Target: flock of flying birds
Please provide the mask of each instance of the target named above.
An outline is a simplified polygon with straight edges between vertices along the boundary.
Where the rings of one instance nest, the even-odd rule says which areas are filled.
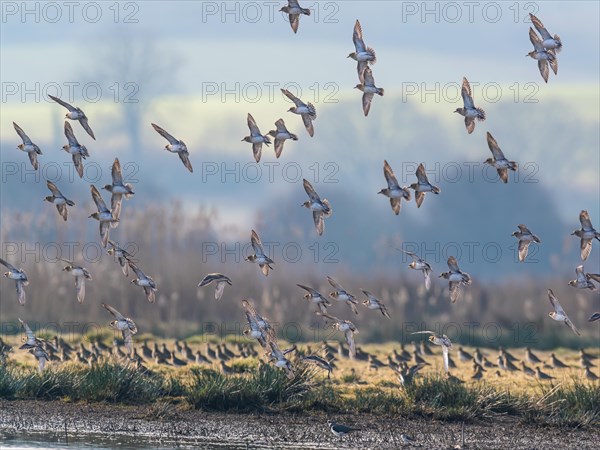
[[[129,253],[110,238],[109,233],[119,225],[123,197],[128,199],[135,194],[132,185],[123,181],[120,163],[117,157],[112,167],[112,183],[102,187],[111,194],[110,210],[95,186],[91,185],[91,196],[98,210],[89,216],[99,222],[101,243],[119,264],[125,277],[129,277],[130,269],[136,276],[130,281],[143,289],[149,302],[155,302],[156,283],[138,267]],[[347,304],[353,314],[358,314],[358,299],[331,277],[326,278],[334,290],[326,297],[316,289],[302,284],[296,285],[306,292],[304,299],[317,306],[316,314],[343,334],[348,345],[350,358],[357,357],[354,336],[359,331],[350,320],[340,319],[329,313],[330,299]],[[248,324],[245,334],[254,339],[264,348],[269,361],[285,371],[289,378],[294,378],[294,367],[286,355],[295,349],[281,350],[278,344],[275,331],[268,321],[254,307],[250,300],[246,299],[242,302]],[[362,105],[364,116],[368,115],[374,95],[384,96],[384,89],[376,87],[370,66],[376,62],[376,52],[364,43],[361,25],[357,19],[352,38],[356,50],[347,56],[356,61],[359,83],[354,87],[363,92]],[[440,194],[442,190],[428,181],[424,165],[420,164],[416,172],[417,182],[407,187],[400,186],[389,163],[384,161],[383,173],[388,186],[378,192],[389,198],[392,210],[397,216],[400,212],[402,199],[410,201],[413,189],[417,208],[421,207],[426,193]],[[546,83],[548,76],[548,62],[556,75],[557,71],[556,53],[562,49],[562,42],[556,34],[553,38],[536,16],[530,15],[532,23],[541,35],[541,40],[531,27],[529,35],[535,50],[527,55],[537,60],[540,72]],[[275,138],[275,156],[280,158],[285,140],[298,140],[298,136],[290,132],[281,118],[275,122],[276,129],[263,136],[252,115],[248,113],[247,122],[250,134],[241,140],[251,143],[255,161],[260,162],[263,144],[271,145],[269,136]],[[304,179],[303,186],[309,200],[300,205],[311,210],[316,230],[320,237],[324,232],[324,219],[331,216],[333,210],[327,199],[322,199],[308,180]],[[484,109],[475,106],[469,82],[463,77],[461,93],[464,105],[454,111],[464,117],[465,128],[470,135],[474,130],[476,120],[484,121],[486,117]],[[471,275],[461,271],[454,255],[447,260],[449,271],[438,276],[448,280],[450,301],[454,303],[459,297],[461,287],[471,284]],[[78,175],[83,178],[83,161],[90,156],[86,146],[79,143],[69,122],[65,121],[64,132],[68,142],[63,148],[71,156]],[[496,168],[500,178],[504,183],[508,183],[508,170],[517,171],[517,162],[507,160],[493,136],[487,132],[487,142],[493,157],[484,162]],[[121,332],[130,357],[133,350],[132,337],[137,331],[135,323],[108,304],[101,304],[114,318],[109,325]],[[581,258],[584,262],[591,252],[593,239],[600,240],[600,233],[594,229],[587,211],[581,211],[579,218],[582,227],[572,233],[581,239]],[[295,104],[288,111],[300,116],[310,137],[314,136],[313,122],[316,118],[316,108],[310,103],[306,103],[287,90],[282,89],[282,94]],[[257,231],[251,230],[251,245],[255,253],[244,259],[257,265],[266,277],[273,268],[275,262],[266,254]],[[167,140],[166,150],[177,154],[189,172],[194,172],[186,144],[152,122],[153,129]],[[38,359],[40,371],[49,358],[44,346],[49,343],[36,337],[27,323],[20,319],[28,340],[20,347],[28,350]],[[75,278],[77,300],[82,303],[85,297],[85,281],[91,279],[90,271],[72,261],[62,260],[67,263],[63,270],[71,273]],[[18,300],[23,306],[26,302],[25,287],[28,283],[27,273],[0,258],[0,263],[9,268],[4,276],[15,281]],[[67,222],[69,207],[75,206],[52,181],[46,181],[51,194],[44,199],[55,205],[61,217]],[[96,139],[83,110],[51,95],[51,99],[67,109],[66,119],[78,122],[92,139]],[[519,261],[525,261],[530,243],[541,243],[540,239],[521,223],[512,235],[519,240]],[[17,148],[27,153],[34,169],[38,170],[38,156],[43,152],[14,121],[13,126],[23,142]],[[215,284],[215,299],[220,299],[227,285],[232,285],[232,279],[220,273],[210,273],[199,283],[199,287]],[[576,267],[576,279],[568,283],[572,287],[595,290],[594,282],[600,283],[600,275],[585,273],[583,265]],[[549,315],[554,320],[565,323],[575,334],[580,335],[552,291],[548,289],[548,298],[554,309]],[[447,336],[427,330],[413,334],[428,334],[430,342],[443,348],[444,369],[448,372],[449,359],[448,352],[453,345]],[[414,260],[408,267],[422,272],[426,289],[430,289],[432,269],[429,264],[414,253],[399,249]],[[295,34],[298,29],[300,15],[310,15],[310,10],[301,8],[296,1],[289,1],[281,10],[289,15],[290,24]],[[384,317],[391,317],[385,305],[370,292],[363,289],[365,299],[363,303],[367,308],[380,311]],[[317,355],[310,355],[303,359],[330,371],[330,363]],[[331,422],[332,433],[344,432],[343,426]],[[600,313],[594,313],[588,320],[600,320]]]

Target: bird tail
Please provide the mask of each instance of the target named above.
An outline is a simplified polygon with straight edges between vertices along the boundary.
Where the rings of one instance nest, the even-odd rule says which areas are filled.
[[[375,64],[377,61],[376,53],[375,50],[368,46],[367,51],[373,55],[373,59],[370,61],[371,65]]]
[[[309,102],[308,104],[307,102],[307,107],[309,111],[310,118],[314,120],[317,118],[316,110],[314,106],[314,105]]]
[[[310,16],[311,14],[311,13],[310,9],[305,8],[301,8],[301,13],[305,15]]]
[[[378,88],[377,90],[377,94],[381,96],[385,95],[384,94],[384,88]]]
[[[477,119],[480,121],[485,121],[486,117],[485,111],[481,108],[479,107],[477,108],[476,108],[478,115]]]
[[[510,169],[514,171],[516,171],[518,169],[518,165],[517,162],[513,161],[510,161],[509,164]]]
[[[71,206],[71,207],[75,205],[75,203],[74,202],[70,200],[66,200],[66,204],[69,206]]]

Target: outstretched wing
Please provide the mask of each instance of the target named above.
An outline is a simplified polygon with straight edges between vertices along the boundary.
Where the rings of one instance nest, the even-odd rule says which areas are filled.
[[[289,90],[285,89],[281,89],[282,93],[295,104],[296,107],[306,106],[299,98],[292,94]]]
[[[461,90],[461,94],[465,108],[475,108],[472,96],[471,89],[470,85],[466,77],[463,77],[463,80]]]
[[[70,146],[79,146],[79,144],[75,136],[72,128],[69,122],[65,121],[64,126],[64,132]]]
[[[552,290],[548,288],[548,296],[549,300],[556,312],[556,313],[561,314],[566,316],[565,312],[561,305],[559,301],[554,295]]]
[[[305,179],[303,179],[303,185],[306,192],[312,202],[319,202],[321,201],[319,195],[318,195],[309,181]]]
[[[172,145],[178,144],[179,140],[175,138],[159,126],[153,123],[151,123],[152,127],[163,137]]]
[[[104,303],[100,304],[111,313],[117,320],[122,321],[120,320],[125,320],[125,317],[117,310],[113,307],[107,304]]]
[[[76,109],[75,107],[57,97],[50,95],[48,96],[54,101],[58,103],[69,110],[70,111],[75,111]]]
[[[0,258],[0,263],[9,269],[9,271],[14,272],[19,272],[19,270],[11,264]]]
[[[48,180],[47,181],[47,186],[48,188],[52,193],[55,197],[63,197],[62,193],[60,191],[54,183]]]
[[[454,256],[450,256],[448,259],[447,263],[449,268],[452,272],[460,272],[457,260]]]
[[[331,286],[338,291],[342,291],[343,289],[343,287],[335,280],[332,277],[328,276],[327,275],[327,279]]]
[[[253,117],[250,113],[248,113],[247,118],[247,124],[250,130],[251,134],[251,135],[255,136],[261,134],[259,129]]]
[[[32,143],[32,142],[25,132],[20,128],[21,127],[14,122],[13,121],[13,125],[16,132],[17,132],[24,144],[29,145],[33,144]]]
[[[363,34],[361,26],[359,21],[357,20],[356,20],[353,32],[353,42],[357,53],[364,52],[366,51],[366,49],[363,38]]]
[[[552,37],[543,24],[537,17],[530,13],[529,15],[532,23],[541,36],[544,41],[548,39],[552,39]]]
[[[538,36],[534,30],[530,27],[529,30],[529,37],[532,44],[533,45],[536,52],[544,52],[545,50],[543,46],[542,41]]]
[[[20,319],[18,319],[25,331],[27,338],[27,342],[30,343],[31,341],[32,345],[35,341],[35,336],[33,332],[26,322],[19,318]]]
[[[96,139],[93,131],[90,126],[88,122],[88,119],[85,115],[79,119],[79,121],[82,126],[86,131],[90,137],[91,137],[95,140]]]
[[[498,145],[497,142],[489,132],[487,132],[487,142],[490,150],[495,160],[501,160],[505,159],[504,155],[502,151]]]
[[[115,185],[119,185],[123,184],[122,173],[121,166],[118,158],[115,158],[114,163],[113,162],[111,173],[114,186]]]
[[[565,316],[565,323],[576,335],[580,336],[580,332],[578,330],[567,316]]]
[[[93,185],[91,185],[91,189],[92,197],[96,205],[99,212],[103,212],[108,211],[108,209],[105,203],[96,187]]]
[[[444,345],[442,345],[443,356],[444,364],[444,368],[445,372],[448,372],[449,370],[449,354],[448,347],[447,347]]]
[[[583,229],[585,230],[589,230],[593,229],[593,228],[589,214],[586,210],[582,210],[580,214],[579,219]]]
[[[423,163],[421,163],[418,167],[416,172],[416,176],[420,184],[429,184],[428,177],[427,177]]]
[[[384,167],[383,169],[385,178],[389,188],[391,189],[395,188],[399,189],[399,185],[397,180],[391,167],[387,161],[388,160],[384,160]]]

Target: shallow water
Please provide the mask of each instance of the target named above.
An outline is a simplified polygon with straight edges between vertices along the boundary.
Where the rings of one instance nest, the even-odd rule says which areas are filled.
[[[134,437],[122,436],[108,437],[104,435],[83,434],[78,436],[68,435],[68,444],[63,433],[18,433],[0,432],[0,449],[63,449],[67,450],[80,449],[106,450],[149,449],[161,450],[175,448],[218,448],[224,450],[244,449],[249,448],[245,443],[235,444],[229,444],[222,441],[216,442],[174,442],[164,443],[154,440],[145,440],[138,436]]]

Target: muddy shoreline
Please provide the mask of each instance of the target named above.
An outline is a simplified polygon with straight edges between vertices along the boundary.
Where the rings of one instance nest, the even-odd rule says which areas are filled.
[[[65,423],[70,444],[79,447],[91,442],[123,448],[161,447],[230,448],[338,448],[373,449],[412,447],[401,443],[400,433],[406,433],[415,438],[421,449],[446,449],[461,444],[461,423],[363,414],[357,415],[336,415],[332,419],[348,425],[359,427],[361,431],[340,440],[328,430],[325,413],[305,414],[278,413],[274,414],[251,414],[217,413],[182,409],[168,403],[149,406],[131,406],[100,403],[92,404],[51,401],[12,401],[0,400],[0,436],[7,444],[12,439],[21,437],[28,438],[35,436],[65,444]],[[499,420],[492,423],[464,424],[465,448],[555,448],[560,447],[585,449],[595,448],[600,440],[600,429],[579,430],[549,427],[525,426],[509,420]]]

